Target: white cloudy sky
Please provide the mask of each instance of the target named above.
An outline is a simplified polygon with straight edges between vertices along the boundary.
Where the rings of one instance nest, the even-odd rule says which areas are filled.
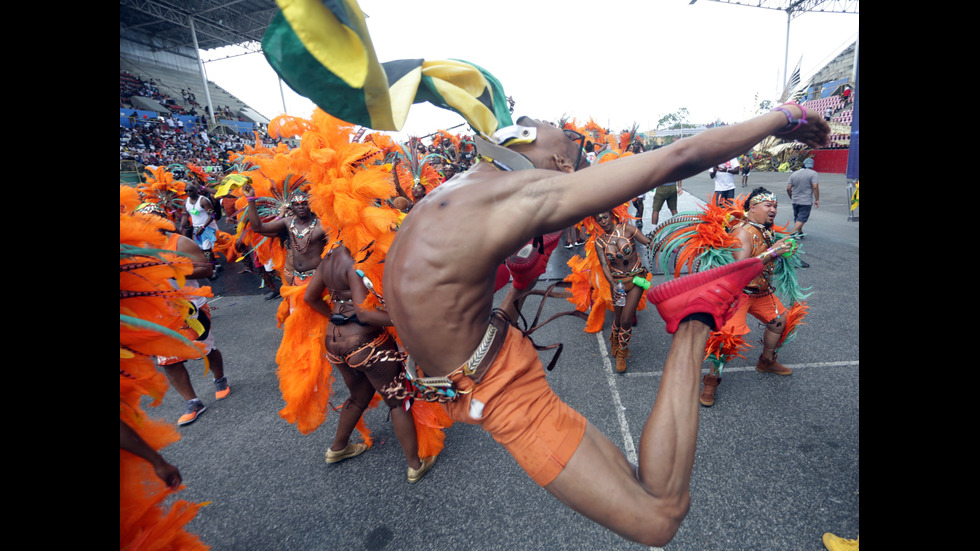
[[[555,121],[566,114],[584,124],[589,119],[616,131],[638,124],[641,130],[654,128],[661,116],[687,107],[691,123],[736,122],[752,116],[756,99],[776,99],[781,89],[787,41],[786,12],[703,0],[691,5],[689,0],[497,0],[489,1],[423,0],[414,1],[360,0],[379,61],[413,58],[438,59],[454,58],[472,62],[493,73],[516,101],[515,114]],[[307,117],[314,105],[283,86],[260,53],[205,64],[209,77],[269,118],[284,112]],[[788,71],[800,60],[804,81],[858,37],[858,14],[804,13],[789,24]],[[425,134],[464,122],[459,115],[424,104],[414,106],[400,136]],[[255,75],[268,75],[268,86],[256,85]]]

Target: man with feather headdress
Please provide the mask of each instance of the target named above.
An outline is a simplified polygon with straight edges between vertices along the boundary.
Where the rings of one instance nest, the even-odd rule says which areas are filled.
[[[777,205],[776,195],[760,187],[754,189],[744,200],[741,205],[743,213],[740,221],[734,222],[729,233],[734,239],[733,261],[757,256],[765,262],[763,272],[746,285],[743,291],[744,298],[734,315],[720,330],[721,334],[740,338],[751,332],[746,322],[749,313],[765,325],[762,341],[763,349],[756,366],[758,372],[786,376],[792,374],[792,370],[777,362],[777,351],[784,344],[798,322],[796,311],[805,308],[805,304],[795,300],[796,309],[792,312],[786,308],[777,296],[777,286],[774,281],[777,268],[782,272],[795,269],[802,261],[795,255],[796,245],[790,236],[779,237],[774,227]],[[705,406],[714,405],[716,392],[721,379],[718,368],[713,364],[709,373],[704,376],[702,391],[698,401]],[[794,289],[799,299],[806,297]],[[789,324],[791,313],[794,322]]]

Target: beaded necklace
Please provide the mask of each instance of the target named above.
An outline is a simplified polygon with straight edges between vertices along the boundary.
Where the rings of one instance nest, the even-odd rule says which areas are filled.
[[[312,223],[311,223],[305,228],[299,231],[296,228],[296,219],[294,218],[290,221],[289,228],[290,233],[293,237],[295,251],[301,254],[306,252],[311,242],[312,242],[313,230],[318,224],[318,219],[314,218]],[[306,239],[306,243],[300,243],[304,238]]]
[[[767,245],[767,246],[771,246],[773,242],[773,232],[771,228],[767,228],[765,225],[754,222],[746,218],[742,221],[760,230],[762,234],[763,238]]]

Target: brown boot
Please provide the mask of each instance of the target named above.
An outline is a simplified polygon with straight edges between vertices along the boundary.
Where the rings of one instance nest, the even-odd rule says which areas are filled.
[[[721,381],[721,377],[708,373],[703,378],[703,387],[699,399],[700,404],[706,407],[711,407],[714,403],[716,390]]]
[[[781,375],[792,375],[793,370],[784,366],[777,361],[777,355],[773,354],[772,359],[767,360],[760,356],[756,368],[756,370],[762,373],[767,373]]]
[[[619,330],[615,325],[612,329],[610,339],[610,355],[615,357],[618,353],[620,346]]]
[[[630,354],[629,348],[624,346],[619,348],[616,355],[616,371],[620,373],[625,373],[627,369],[626,360],[629,358]]]

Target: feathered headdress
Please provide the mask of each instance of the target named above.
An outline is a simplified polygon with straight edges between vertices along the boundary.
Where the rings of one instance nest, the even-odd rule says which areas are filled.
[[[634,123],[631,129],[620,133],[618,143],[619,149],[623,151],[628,151],[633,143],[635,143],[638,132],[638,124]]]
[[[144,169],[146,181],[138,185],[137,190],[142,194],[144,202],[151,202],[160,205],[167,214],[167,218],[172,222],[176,223],[180,218],[183,210],[183,202],[186,197],[185,182],[174,179],[174,175],[164,167],[160,166],[152,169],[148,168]]]
[[[416,142],[414,137],[408,144],[398,144],[395,149],[395,154],[392,160],[394,164],[399,186],[406,197],[414,201],[414,197],[411,193],[411,188],[416,185],[422,185],[426,194],[430,192],[443,182],[442,174],[431,164],[436,159],[446,161],[445,157],[436,153],[421,154],[416,152],[413,147]]]
[[[197,177],[200,183],[207,186],[211,182],[212,178],[203,168],[198,165],[191,163],[187,163],[182,165],[188,173],[192,174]]]
[[[354,126],[331,116],[319,109],[315,109],[311,128],[304,136],[295,162],[309,167],[306,171],[310,184],[310,207],[324,225],[330,227],[337,237],[351,253],[357,266],[369,280],[378,294],[370,293],[361,308],[381,307],[383,262],[399,222],[401,212],[388,205],[387,200],[398,194],[390,173],[384,166],[384,152],[370,143],[359,143],[349,141]]]

